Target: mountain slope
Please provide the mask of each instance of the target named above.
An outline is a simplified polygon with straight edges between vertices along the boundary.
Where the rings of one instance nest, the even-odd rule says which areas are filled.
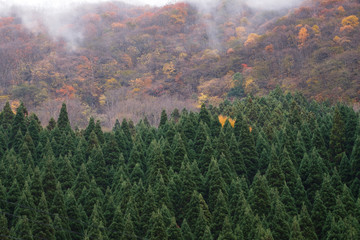
[[[349,102],[358,102],[359,80],[359,32],[358,19],[360,7],[359,2],[347,0],[341,1],[309,1],[299,8],[288,11],[262,11],[249,8],[241,1],[227,1],[223,0],[213,9],[200,9],[189,4],[179,3],[160,8],[136,7],[121,3],[108,3],[84,5],[66,14],[50,16],[40,11],[13,10],[10,15],[0,19],[0,73],[1,77],[0,88],[2,101],[11,100],[15,107],[20,99],[26,102],[30,109],[47,112],[38,114],[43,121],[48,121],[50,116],[56,116],[62,101],[66,101],[70,109],[77,113],[72,122],[80,124],[89,115],[97,115],[110,127],[116,118],[129,117],[136,121],[145,115],[150,116],[150,123],[156,123],[161,108],[167,109],[188,107],[193,108],[198,103],[204,102],[217,104],[227,97],[242,97],[246,94],[264,94],[278,85],[287,90],[293,91],[300,90],[307,96],[320,100],[341,98]],[[148,103],[147,107],[138,109],[143,103]]]

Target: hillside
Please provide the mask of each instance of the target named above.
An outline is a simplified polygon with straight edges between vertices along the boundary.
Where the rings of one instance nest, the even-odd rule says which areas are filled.
[[[285,90],[303,92],[305,96],[319,100],[341,100],[358,104],[359,84],[359,18],[360,2],[347,0],[307,1],[299,9],[268,11],[252,9],[239,0],[221,0],[213,9],[202,9],[186,3],[178,3],[159,8],[133,6],[117,2],[83,5],[66,14],[53,14],[38,10],[13,9],[0,19],[0,91],[2,104],[10,100],[14,109],[24,100],[29,109],[35,111],[43,122],[47,122],[58,114],[62,101],[66,102],[71,113],[71,124],[84,127],[90,115],[97,116],[109,129],[117,118],[132,118],[135,122],[147,115],[151,124],[158,124],[161,109],[187,108],[193,109],[203,102],[216,105],[226,98],[243,97],[247,94],[262,95],[267,93],[278,85]]]
[[[162,112],[159,128],[152,127],[145,118],[136,125],[130,121],[117,122],[109,132],[102,131],[99,121],[91,119],[83,131],[71,129],[65,104],[63,105],[59,117],[43,129],[35,114],[29,114],[24,105],[20,105],[15,116],[8,103],[0,114],[0,239],[62,239],[127,240],[131,239],[168,240],[226,240],[351,239],[360,239],[360,134],[359,115],[351,108],[339,103],[334,107],[308,101],[300,94],[284,94],[278,87],[267,96],[248,98],[242,101],[222,103],[219,108],[207,108],[203,105],[199,113],[186,111]]]

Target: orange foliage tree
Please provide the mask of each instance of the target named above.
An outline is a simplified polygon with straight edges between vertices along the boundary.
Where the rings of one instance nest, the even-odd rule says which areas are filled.
[[[226,121],[230,121],[229,122],[232,127],[234,127],[235,121],[235,120],[229,117],[221,115],[218,116],[219,121],[223,128],[226,122]]]
[[[306,28],[304,27],[303,26],[300,30],[298,35],[299,47],[300,48],[304,47],[305,44],[307,39],[309,36],[309,34]]]

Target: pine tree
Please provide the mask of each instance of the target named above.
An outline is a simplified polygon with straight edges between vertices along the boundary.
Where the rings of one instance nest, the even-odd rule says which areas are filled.
[[[204,147],[206,140],[207,142],[208,135],[206,127],[204,123],[202,122],[201,121],[197,130],[195,139],[194,144],[194,149],[196,153],[197,158],[199,158]]]
[[[23,216],[19,217],[17,222],[15,226],[16,237],[21,239],[24,240],[33,240],[33,234],[31,228],[31,224],[26,216]]]
[[[8,228],[8,222],[6,217],[4,213],[3,215],[2,209],[0,209],[0,235],[1,239],[8,240],[9,240],[11,236],[10,237],[10,232]]]
[[[88,188],[89,186],[90,181],[89,176],[87,172],[86,165],[84,164],[82,164],[80,168],[80,170],[76,178],[72,188],[73,192],[74,192],[75,198],[78,198],[80,195],[84,187]]]
[[[80,210],[76,201],[75,198],[74,194],[70,188],[66,193],[65,196],[66,215],[68,216],[68,224],[70,228],[70,230],[74,232],[83,233],[84,224],[81,220],[81,215]],[[77,240],[81,238],[75,234],[72,238]]]
[[[168,120],[167,115],[165,110],[163,109],[161,113],[160,123],[159,124],[159,128],[163,127],[167,122]]]
[[[304,238],[300,229],[299,221],[298,220],[296,216],[294,216],[293,219],[292,226],[291,224],[291,229],[290,240],[305,240],[305,238]]]
[[[210,230],[210,227],[207,226],[204,232],[204,234],[201,239],[202,240],[213,240],[213,237]]]
[[[46,161],[45,169],[42,176],[42,184],[44,192],[47,200],[50,204],[53,200],[56,189],[56,185],[57,181],[55,175],[53,167],[54,166],[54,162],[52,157],[50,155]]]
[[[299,222],[299,223],[301,231],[302,234],[305,239],[313,240],[317,240],[318,239],[316,234],[315,231],[314,226],[311,219],[309,214],[305,205],[304,204],[300,213]]]
[[[167,231],[168,239],[175,240],[182,240],[183,238],[182,233],[180,228],[177,224],[174,216],[171,220],[171,224],[167,229]]]
[[[201,172],[204,175],[208,169],[209,166],[212,158],[214,155],[214,150],[212,146],[210,138],[208,137],[205,142],[199,158],[199,164]]]
[[[3,109],[1,113],[0,112],[1,119],[1,123],[2,127],[6,130],[10,128],[14,118],[14,114],[12,110],[8,101],[5,104]]]
[[[52,116],[51,119],[50,119],[48,124],[46,128],[48,131],[52,131],[56,126],[57,124],[54,118]]]
[[[209,227],[210,223],[204,214],[203,210],[200,208],[199,214],[197,219],[196,222],[194,229],[194,233],[195,239],[200,239],[204,234],[206,228]],[[183,235],[185,236],[184,233]]]
[[[349,184],[350,183],[352,174],[351,163],[349,159],[345,153],[343,153],[342,156],[339,168],[339,174],[341,178],[342,182]]]
[[[266,172],[266,176],[269,186],[272,187],[277,188],[281,193],[285,179],[285,177],[280,167],[280,163],[274,147],[272,147],[271,154],[271,160],[268,168]]]
[[[265,216],[269,213],[270,205],[270,197],[269,195],[267,182],[265,176],[261,176],[259,172],[255,175],[251,188],[249,195],[249,201],[255,214],[257,214],[260,216]]]
[[[159,240],[164,240],[168,239],[168,238],[164,224],[163,218],[160,211],[155,211],[157,212],[153,212],[151,217],[150,220],[148,233],[149,239],[154,240],[158,239]]]
[[[335,191],[331,184],[329,175],[325,175],[323,179],[323,180],[320,192],[321,197],[325,207],[329,211],[333,210],[333,209],[335,205],[336,198]]]
[[[333,119],[333,123],[330,136],[330,141],[329,146],[331,158],[332,162],[336,164],[337,165],[339,164],[341,159],[339,159],[340,154],[346,150],[345,147],[346,142],[345,133],[345,123],[342,115],[340,111],[339,107],[338,105],[335,109]]]
[[[271,228],[273,235],[274,239],[289,239],[290,235],[290,227],[288,223],[289,219],[289,217],[286,212],[284,206],[278,198],[275,202],[273,212],[274,210],[274,214],[270,223],[271,224]]]
[[[327,213],[326,208],[324,205],[319,191],[316,192],[316,193],[312,211],[311,216],[312,221],[314,225],[314,229],[319,239],[322,239],[322,229],[325,223]]]
[[[241,149],[241,151],[247,171],[249,181],[250,180],[251,181],[255,175],[258,168],[258,159],[256,151],[255,144],[252,132],[250,131],[250,127],[246,122],[241,115],[238,115],[236,119],[234,130],[234,133],[237,138],[239,142],[239,146]]]
[[[174,149],[173,168],[175,172],[176,171],[178,172],[180,170],[181,164],[184,159],[185,155],[187,154],[184,142],[183,141],[180,134],[178,133],[177,133],[174,138],[173,144],[172,148]]]
[[[154,141],[156,140],[152,141],[149,147],[150,151],[148,153],[148,166],[147,179],[149,184],[154,184],[155,182],[158,171],[160,171],[165,183],[169,182],[168,181],[168,171],[165,162],[164,157],[162,153],[160,144],[156,141]]]
[[[352,174],[355,177],[359,179],[360,179],[360,175],[359,171],[360,167],[360,134],[356,139],[354,144],[350,159]]]
[[[210,126],[211,118],[211,117],[207,109],[206,108],[205,104],[202,104],[201,107],[199,115],[199,123],[200,121],[202,122],[208,126]]]
[[[225,220],[225,219],[229,214],[228,205],[227,207],[226,201],[223,194],[220,189],[216,202],[214,210],[212,216],[211,224],[211,228],[214,238],[217,239],[223,228],[223,224]],[[230,219],[226,220],[229,221],[229,220]]]
[[[61,108],[57,123],[58,128],[62,131],[64,131],[66,129],[70,126],[70,122],[68,117],[67,108],[66,110],[66,105],[67,104],[63,103]]]
[[[32,226],[32,230],[34,238],[35,239],[47,239],[51,240],[53,239],[55,240],[55,233],[52,221],[50,217],[49,217],[47,201],[44,193],[42,193],[39,204],[37,208],[38,210],[35,217],[35,222],[38,222],[42,224],[35,224]]]
[[[232,229],[228,216],[226,216],[224,220],[222,230],[220,234],[218,239],[221,240],[236,240],[236,238],[232,230]]]
[[[184,240],[185,239],[193,240],[194,238],[194,234],[192,233],[190,228],[186,220],[187,219],[184,219],[181,226],[181,229]],[[206,227],[209,228],[209,226]]]
[[[284,204],[286,212],[290,215],[288,216],[294,216],[297,214],[297,210],[295,204],[295,202],[286,183],[285,184],[282,191],[280,198],[281,202]]]
[[[58,214],[55,214],[54,223],[53,222],[55,233],[55,239],[71,239],[69,234],[63,228],[63,222],[60,218]],[[72,233],[72,235],[77,234],[79,233]]]
[[[226,193],[226,190],[225,183],[222,177],[217,161],[213,158],[210,164],[206,177],[205,185],[207,188],[207,193],[208,204],[211,211],[215,210],[215,203],[218,196],[220,190],[222,193]]]

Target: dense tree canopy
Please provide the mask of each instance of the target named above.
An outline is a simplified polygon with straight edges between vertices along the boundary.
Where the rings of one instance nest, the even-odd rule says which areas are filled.
[[[354,132],[353,141],[348,141],[346,130],[349,122],[357,124],[360,120],[358,113],[346,114],[352,111],[348,106],[339,103],[335,107],[305,100],[300,94],[285,94],[277,89],[267,96],[261,98],[251,97],[214,107],[202,106],[200,113],[184,111],[176,117],[163,111],[159,128],[153,127],[142,121],[135,125],[125,120],[118,122],[112,132],[103,132],[100,123],[91,118],[85,130],[74,130],[69,127],[68,113],[64,104],[57,122],[50,128],[42,128],[35,116],[25,113],[25,107],[21,104],[14,115],[7,103],[1,113],[0,134],[2,145],[0,152],[0,235],[2,239],[223,239],[360,239],[359,193],[360,189],[358,161],[359,131]],[[235,125],[217,123],[219,114],[234,119]]]

